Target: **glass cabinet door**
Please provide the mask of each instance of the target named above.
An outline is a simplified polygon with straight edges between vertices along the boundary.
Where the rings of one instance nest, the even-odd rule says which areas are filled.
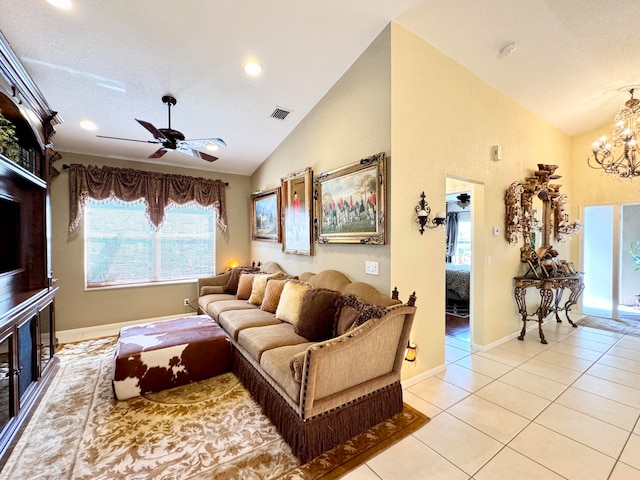
[[[0,340],[0,431],[14,414],[13,409],[13,377],[12,354],[12,335],[9,335]]]
[[[18,391],[21,402],[28,388],[36,379],[35,371],[36,367],[35,346],[35,327],[38,317],[35,316],[17,327],[18,363]]]
[[[50,303],[39,312],[39,333],[40,337],[39,340],[40,376],[45,369],[52,358],[54,353],[53,334],[53,324],[54,320],[53,315],[53,303]]]

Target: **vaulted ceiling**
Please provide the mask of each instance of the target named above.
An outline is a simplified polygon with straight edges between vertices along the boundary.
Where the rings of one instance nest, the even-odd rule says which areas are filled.
[[[572,137],[607,123],[623,105],[628,87],[640,84],[640,44],[635,36],[635,0],[374,0],[274,1],[244,0],[225,1],[113,0],[98,2],[72,0],[72,9],[58,10],[44,0],[1,0],[0,28],[54,110],[59,111],[65,123],[57,127],[56,150],[144,161],[158,146],[145,143],[99,138],[95,134],[151,141],[154,137],[134,119],[145,120],[160,128],[168,126],[167,109],[160,99],[168,92],[178,99],[171,112],[171,126],[191,138],[221,137],[228,145],[214,153],[220,159],[211,164],[173,151],[149,161],[249,175],[270,155],[390,21],[398,22],[508,96]],[[253,78],[244,73],[243,64],[254,58],[264,67],[261,74]],[[91,133],[79,127],[79,120],[92,120],[99,129]],[[292,112],[282,121],[271,116],[276,108]],[[498,54],[508,44],[516,44],[509,56]]]

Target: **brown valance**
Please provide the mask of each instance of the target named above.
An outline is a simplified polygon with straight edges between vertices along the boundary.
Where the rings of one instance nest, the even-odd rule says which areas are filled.
[[[166,174],[123,168],[88,166],[73,163],[70,167],[70,214],[69,233],[79,226],[88,197],[98,200],[113,198],[128,202],[143,199],[146,205],[148,219],[158,229],[165,217],[164,208],[173,203],[181,205],[193,202],[205,207],[212,206],[216,209],[218,226],[225,232],[227,227],[225,199],[225,185],[224,181],[173,174]]]

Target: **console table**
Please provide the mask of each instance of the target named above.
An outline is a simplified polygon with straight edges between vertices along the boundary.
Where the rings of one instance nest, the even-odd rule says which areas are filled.
[[[567,321],[574,327],[578,326],[569,318],[569,312],[572,306],[576,304],[584,289],[583,275],[579,273],[571,276],[543,278],[519,277],[514,277],[514,296],[520,313],[522,317],[523,326],[518,340],[523,340],[526,332],[526,325],[528,320],[537,321],[541,343],[547,344],[542,328],[543,320],[551,313],[555,313],[557,323],[562,321],[558,313],[564,311]],[[540,305],[534,313],[529,316],[526,304],[526,292],[527,288],[537,288],[540,293]],[[565,288],[570,290],[570,295],[567,301],[561,304]]]

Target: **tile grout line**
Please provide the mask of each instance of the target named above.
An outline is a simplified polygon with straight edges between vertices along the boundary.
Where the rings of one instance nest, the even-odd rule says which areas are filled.
[[[552,405],[556,404],[555,402],[570,388],[581,378],[608,352],[622,340],[625,336],[623,335],[622,337],[618,338],[614,344],[610,344],[604,352],[600,352],[594,351],[601,354],[594,360],[586,360],[592,363],[585,371],[580,372],[580,375],[571,383],[565,386],[562,392],[557,395],[554,399],[549,402],[549,404],[536,415],[531,419],[526,418],[521,415],[491,401],[492,400],[482,399],[489,402],[514,414],[526,419],[527,421],[526,425],[522,428],[506,443],[504,443],[463,420],[448,412],[449,408],[451,408],[471,396],[476,394],[476,392],[469,392],[469,395],[466,396],[448,407],[442,410],[455,418],[465,424],[472,428],[502,444],[502,447],[485,462],[473,473],[472,477],[474,476],[502,451],[509,446],[511,442],[527,428],[533,423],[540,426],[544,428],[548,428],[546,426],[536,423],[535,420],[541,416]],[[543,353],[549,350],[552,346],[556,345],[571,336],[578,332],[580,330],[576,330],[563,338],[562,340],[558,340],[553,343],[547,347],[538,352],[516,367],[502,363],[497,360],[488,359],[507,366],[512,367],[508,371],[497,377],[492,379],[493,380],[477,390],[479,390],[485,387],[498,380],[509,373],[518,368],[537,357]],[[614,463],[611,471],[609,475],[610,476],[618,462],[620,461],[619,459],[623,452],[625,447],[633,434],[634,427],[629,431],[629,435],[617,458],[614,458],[598,450],[575,439],[568,437],[562,433],[554,430],[550,428],[549,430],[568,439],[580,444],[592,450],[602,454],[609,458],[614,459]],[[533,459],[522,453],[517,450],[513,450],[518,454],[522,455],[535,463],[552,472],[556,474],[561,475],[559,473],[552,470]],[[515,386],[511,385],[513,387],[525,392],[539,397],[540,398],[544,398]],[[526,372],[531,374],[548,380],[555,381],[555,380],[546,378],[531,372]],[[462,388],[445,380],[441,378],[441,380],[459,388]],[[609,423],[591,416],[590,417],[604,422],[615,427],[615,425]],[[548,364],[560,367],[560,366],[552,364],[548,362],[544,362],[544,360],[538,359],[538,360]],[[618,403],[621,403],[614,400],[604,397],[600,397]],[[469,369],[471,371],[483,375],[482,373]],[[463,368],[468,368],[463,365],[458,365]],[[577,387],[573,387],[579,390],[584,391]],[[569,370],[573,370],[566,367],[562,367]],[[556,383],[562,383],[560,382],[556,381]],[[636,426],[638,422],[636,419]],[[570,354],[565,356],[571,356]],[[579,356],[574,358],[580,358]],[[561,352],[556,352],[561,354]],[[585,348],[589,350],[591,349]],[[579,347],[584,348],[586,347]]]

